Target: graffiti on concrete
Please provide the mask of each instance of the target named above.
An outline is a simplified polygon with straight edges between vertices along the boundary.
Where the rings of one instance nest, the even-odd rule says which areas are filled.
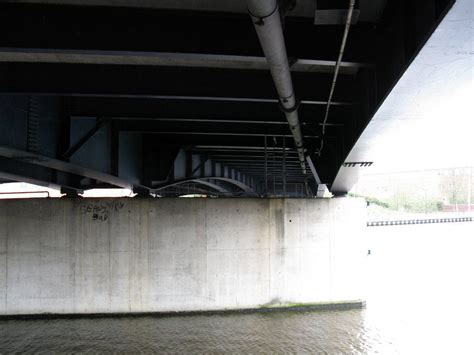
[[[124,207],[124,201],[102,201],[100,202],[94,202],[82,203],[80,206],[80,213],[86,215],[86,214],[91,216],[92,220],[97,221],[107,221],[112,211],[118,211]]]

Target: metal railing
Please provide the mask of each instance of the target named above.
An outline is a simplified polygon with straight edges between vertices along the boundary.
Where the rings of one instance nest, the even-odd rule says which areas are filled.
[[[437,218],[417,219],[393,220],[371,221],[367,222],[367,226],[370,227],[386,226],[403,225],[425,224],[440,223],[445,223],[468,222],[474,222],[474,217],[452,217],[450,218]]]

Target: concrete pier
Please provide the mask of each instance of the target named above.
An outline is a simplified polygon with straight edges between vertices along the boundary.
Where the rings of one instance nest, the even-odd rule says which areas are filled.
[[[365,225],[365,205],[363,200],[351,198],[318,199],[141,199],[124,198],[120,199],[49,199],[0,201],[0,315],[55,313],[62,314],[161,312],[240,309],[320,303],[357,302],[363,299],[362,269],[366,250],[361,238]]]

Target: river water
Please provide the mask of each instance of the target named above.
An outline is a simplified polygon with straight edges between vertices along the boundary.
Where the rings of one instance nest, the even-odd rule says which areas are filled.
[[[438,353],[474,353],[472,340],[474,333],[474,286],[474,223],[461,223],[367,228],[367,244],[370,254],[367,258],[367,307],[359,310],[295,312],[274,312],[268,313],[190,316],[84,319],[16,320],[0,321],[0,353],[17,352],[117,352],[230,353],[379,353],[384,354],[401,353],[405,354]]]

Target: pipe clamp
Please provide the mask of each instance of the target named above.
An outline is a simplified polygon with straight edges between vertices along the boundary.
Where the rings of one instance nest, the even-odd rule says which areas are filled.
[[[257,20],[257,21],[253,23],[258,26],[262,26],[265,24],[264,20],[269,17],[276,13],[278,9],[278,4],[276,4],[274,9],[272,10],[270,14],[262,16],[258,16],[253,14],[248,7],[247,10],[248,12],[252,18],[256,18]]]
[[[300,101],[298,100],[296,100],[296,102],[294,106],[290,108],[285,108],[282,104],[280,100],[278,105],[281,111],[285,113],[291,113],[298,110],[298,109],[300,105]]]

